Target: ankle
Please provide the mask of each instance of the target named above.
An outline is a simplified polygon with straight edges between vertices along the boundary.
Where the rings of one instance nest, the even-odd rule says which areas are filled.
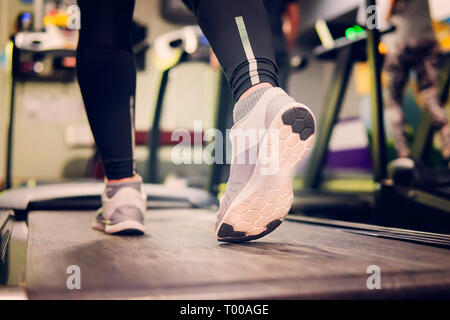
[[[122,183],[138,181],[142,181],[141,175],[137,174],[132,177],[130,177],[119,179],[106,179],[106,183],[109,184]]]
[[[262,83],[248,89],[239,99],[236,103],[233,110],[233,117],[234,123],[236,123],[247,116],[252,110],[260,99],[264,93],[274,86],[268,83]]]
[[[243,93],[239,98],[237,102],[244,98],[250,94],[262,88],[268,87],[269,88],[274,87],[269,83],[263,82],[265,83],[256,84],[258,85],[253,86]]]

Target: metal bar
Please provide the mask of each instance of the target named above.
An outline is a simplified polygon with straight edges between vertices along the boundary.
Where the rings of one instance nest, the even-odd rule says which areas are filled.
[[[44,9],[44,0],[33,0],[34,26],[34,31],[38,32],[42,31],[43,27]]]
[[[380,183],[387,178],[387,165],[386,150],[385,133],[383,115],[383,104],[381,78],[381,56],[379,52],[380,32],[376,27],[367,29],[367,44],[366,42],[367,59],[370,75],[370,88],[372,112],[371,111],[372,119],[372,155],[374,178],[375,183]],[[375,0],[366,0],[367,8],[377,5]],[[367,20],[371,19],[371,13],[367,9]]]
[[[450,212],[450,200],[443,196],[437,195],[430,192],[418,189],[398,186],[398,191],[402,196],[410,201],[424,205],[435,209],[440,210],[448,215]]]
[[[13,150],[14,131],[15,113],[15,96],[17,76],[17,71],[19,55],[19,51],[15,45],[15,43],[13,43],[11,55],[12,62],[11,65],[11,79],[10,98],[10,102],[9,119],[7,137],[6,163],[5,184],[5,188],[8,189],[12,187],[12,172]]]
[[[411,158],[417,162],[419,162],[422,160],[425,150],[428,149],[432,134],[433,130],[432,129],[432,119],[430,115],[422,110],[421,118],[411,149]]]
[[[450,244],[450,235],[446,234],[428,232],[417,230],[396,228],[377,225],[337,220],[305,216],[291,214],[286,217],[286,221],[295,221],[305,223],[316,224],[328,226],[333,226],[340,227],[348,229],[356,229],[368,231],[374,231],[378,232],[395,234],[399,235],[415,237],[419,237],[425,239],[430,239],[441,240],[445,241]]]
[[[352,55],[352,46],[348,46],[340,50],[333,77],[326,104],[318,128],[316,142],[309,161],[308,168],[305,174],[304,187],[308,189],[317,189],[320,185],[324,165],[333,128],[337,120],[349,80],[350,72],[353,66]]]
[[[220,81],[220,90],[219,90],[217,107],[215,123],[216,129],[220,131],[223,137],[222,146],[217,145],[219,144],[215,140],[215,150],[221,147],[224,152],[222,159],[223,163],[214,163],[211,167],[210,175],[210,179],[209,183],[208,190],[211,194],[217,195],[219,190],[218,189],[219,184],[222,182],[221,179],[223,175],[224,170],[227,166],[226,161],[226,148],[227,140],[226,131],[228,123],[228,119],[233,105],[232,95],[228,84],[225,75],[221,72]]]
[[[161,78],[160,86],[158,94],[152,126],[151,131],[151,135],[148,141],[148,148],[150,153],[148,160],[148,166],[147,181],[153,183],[159,183],[158,166],[159,168],[158,161],[159,139],[161,117],[164,98],[167,87],[168,80],[168,76],[171,68],[163,71]]]

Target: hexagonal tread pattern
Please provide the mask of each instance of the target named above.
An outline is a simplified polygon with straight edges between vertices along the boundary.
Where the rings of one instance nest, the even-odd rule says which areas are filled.
[[[293,199],[292,185],[291,180],[281,181],[275,179],[267,178],[250,196],[229,208],[229,210],[223,217],[221,223],[217,232],[218,240],[226,242],[243,242],[257,239],[263,237],[277,228],[284,219],[290,210]],[[296,107],[285,111],[271,125],[271,129],[279,129],[279,161],[280,169],[288,170],[293,168],[306,154],[313,143],[313,139],[309,139],[313,135],[315,127],[314,119],[312,115],[306,108],[300,107]],[[268,146],[272,143],[268,140]]]

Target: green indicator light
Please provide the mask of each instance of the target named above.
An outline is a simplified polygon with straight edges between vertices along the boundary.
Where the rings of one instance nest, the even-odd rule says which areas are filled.
[[[356,33],[354,29],[353,28],[349,28],[345,31],[345,35],[347,39],[351,40],[355,40],[356,38]]]
[[[360,37],[364,36],[365,32],[363,28],[360,26],[356,25],[346,29],[345,33],[345,37],[350,40],[354,40]]]

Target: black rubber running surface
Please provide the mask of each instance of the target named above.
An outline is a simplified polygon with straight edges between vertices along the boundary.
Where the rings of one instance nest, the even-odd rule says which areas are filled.
[[[450,253],[445,249],[387,239],[381,239],[346,232],[339,228],[331,228],[286,221],[274,232],[260,240],[243,244],[219,243],[214,236],[215,214],[205,210],[154,210],[147,213],[146,222],[149,235],[141,237],[125,237],[109,236],[89,228],[96,212],[31,212],[29,216],[29,239],[27,273],[27,288],[30,298],[57,299],[86,298],[145,298],[194,299],[289,298],[375,298],[421,296],[450,291]],[[67,277],[66,270],[69,265],[78,265],[81,271],[81,290],[68,290],[66,286]],[[366,286],[368,275],[366,271],[371,264],[381,267],[381,291],[368,290]]]

